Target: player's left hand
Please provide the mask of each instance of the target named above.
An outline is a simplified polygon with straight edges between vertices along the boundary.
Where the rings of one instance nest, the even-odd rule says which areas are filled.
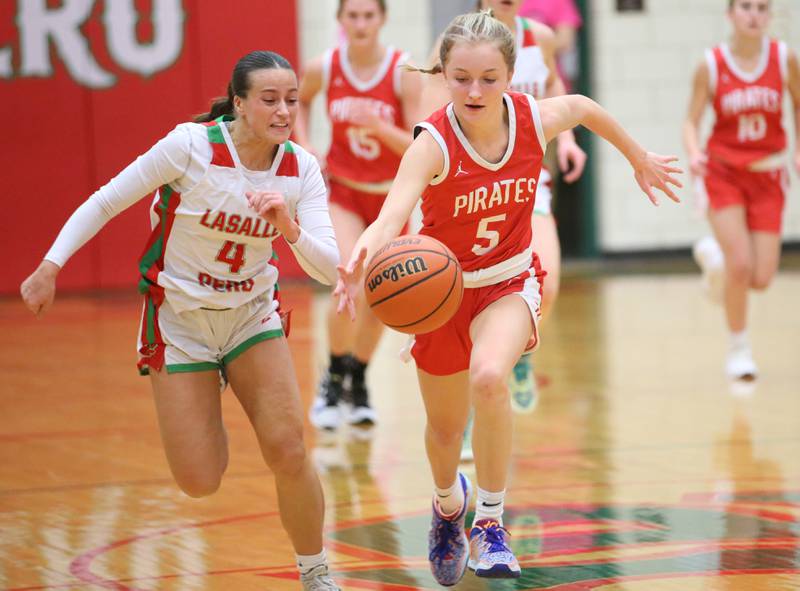
[[[560,136],[558,140],[557,151],[557,156],[560,169],[563,175],[563,180],[567,183],[572,183],[582,176],[587,158],[586,153],[581,149],[573,139],[567,139]]]
[[[683,188],[682,184],[673,174],[683,174],[683,170],[670,164],[678,160],[678,156],[664,156],[648,151],[643,158],[634,164],[635,178],[640,187],[654,205],[659,205],[659,200],[654,192],[654,188],[660,190],[672,200],[676,202],[681,201],[668,185]]]
[[[355,103],[349,111],[349,122],[355,126],[367,129],[369,131],[375,131],[381,123],[382,121],[380,117],[375,111],[375,110],[362,103]]]
[[[254,192],[246,192],[245,194],[250,206],[262,217],[266,220],[284,236],[290,243],[294,243],[299,237],[300,230],[298,225],[291,217],[283,194],[276,192],[256,191]]]
[[[338,297],[337,313],[342,313],[346,308],[352,321],[356,320],[355,300],[360,289],[361,277],[363,273],[364,262],[366,258],[367,251],[364,246],[359,252],[354,254],[346,266],[338,265],[337,270],[339,277],[333,295]]]

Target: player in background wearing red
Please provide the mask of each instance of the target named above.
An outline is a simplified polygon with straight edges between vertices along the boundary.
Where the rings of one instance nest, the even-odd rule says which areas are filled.
[[[730,336],[725,371],[730,379],[753,380],[757,375],[747,331],[747,305],[749,289],[766,290],[778,269],[781,247],[781,226],[788,181],[786,134],[781,124],[784,91],[788,88],[794,108],[795,137],[800,139],[800,67],[797,56],[783,42],[769,38],[766,33],[771,14],[769,0],[730,0],[727,15],[734,29],[730,41],[706,51],[705,58],[696,69],[683,135],[692,174],[699,179],[708,201],[708,217],[715,239],[707,236],[695,245],[694,256],[704,273],[712,298],[723,301]],[[717,120],[704,150],[699,142],[699,128],[704,111],[710,103]],[[800,170],[800,148],[799,144],[792,158],[795,169]]]
[[[365,260],[400,232],[421,194],[423,223],[422,233],[441,240],[455,253],[464,271],[465,289],[462,304],[453,319],[434,332],[418,336],[412,348],[427,416],[425,443],[435,486],[428,553],[432,571],[439,584],[454,585],[463,575],[468,564],[480,577],[518,577],[521,572],[503,525],[503,509],[511,452],[513,422],[506,377],[521,354],[537,344],[541,273],[531,247],[531,217],[546,143],[563,131],[581,124],[610,141],[630,162],[639,185],[655,204],[655,187],[677,201],[668,183],[681,186],[671,173],[680,172],[669,164],[676,158],[656,155],[639,146],[606,111],[587,97],[572,95],[536,101],[528,94],[508,92],[515,65],[517,43],[508,28],[485,11],[457,16],[443,34],[438,65],[430,72],[442,72],[453,101],[415,128],[416,136],[404,157],[378,219],[360,236],[346,265],[339,268],[340,280],[334,293],[340,296],[339,309],[355,314],[354,298],[360,292]],[[467,539],[465,520],[472,485],[458,470],[461,440],[471,406],[475,409],[473,442],[478,489],[475,517]]]
[[[412,139],[410,125],[417,120],[416,106],[421,84],[419,74],[400,68],[408,56],[403,51],[380,44],[379,34],[386,21],[386,0],[340,0],[337,16],[346,40],[343,44],[326,52],[307,65],[300,86],[300,113],[295,131],[297,142],[311,151],[309,128],[310,107],[315,96],[321,92],[326,95],[326,109],[332,128],[332,141],[325,161],[330,191],[330,211],[343,261],[349,258],[356,239],[377,216],[402,156]],[[365,372],[384,328],[359,298],[360,315],[354,325],[335,312],[335,306],[331,305],[328,318],[329,364],[310,412],[311,421],[318,428],[333,430],[339,426],[343,417],[343,398],[351,402],[346,420],[351,424],[368,426],[375,423],[376,415],[370,404],[365,382]]]

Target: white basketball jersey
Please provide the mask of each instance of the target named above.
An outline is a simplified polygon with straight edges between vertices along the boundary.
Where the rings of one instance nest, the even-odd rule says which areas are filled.
[[[547,81],[550,72],[544,60],[541,48],[537,43],[528,20],[517,16],[516,23],[517,56],[515,63],[515,69],[511,84],[512,90],[533,95],[537,99],[544,98]]]
[[[299,158],[302,148],[289,141],[280,146],[270,170],[261,172],[249,171],[241,165],[224,121],[220,119],[206,124],[207,140],[212,146],[212,159],[202,179],[187,191],[180,193],[169,186],[161,187],[155,194],[151,211],[153,231],[140,263],[141,278],[138,289],[156,302],[165,297],[177,312],[204,307],[217,309],[237,307],[272,289],[277,281],[277,268],[269,262],[273,254],[272,241],[280,234],[249,206],[244,193],[250,191],[274,191],[284,194],[292,218],[302,191]],[[199,157],[198,146],[192,145],[192,157]]]

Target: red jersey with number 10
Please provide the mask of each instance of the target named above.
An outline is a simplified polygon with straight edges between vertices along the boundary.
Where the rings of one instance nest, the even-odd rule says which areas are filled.
[[[537,185],[546,144],[537,106],[532,96],[509,91],[504,97],[509,119],[509,143],[503,158],[496,164],[483,159],[469,143],[458,123],[451,102],[416,127],[415,135],[426,129],[441,147],[444,157],[444,171],[430,183],[422,195],[423,228],[420,233],[431,236],[443,242],[453,251],[465,271],[485,269],[522,254],[530,248],[532,236],[531,223]]]
[[[328,51],[323,61],[324,83],[327,94],[327,108],[332,127],[332,139],[327,158],[328,171],[333,176],[363,183],[380,183],[394,178],[400,162],[400,156],[392,151],[365,129],[351,123],[352,109],[366,109],[372,111],[381,118],[399,127],[403,126],[402,106],[400,96],[401,64],[407,60],[407,54],[387,46],[384,60],[370,81],[362,81],[356,77],[347,58],[347,46],[342,46]]]
[[[710,75],[710,83],[716,120],[707,148],[710,157],[737,168],[744,168],[757,161],[783,151],[786,146],[786,136],[781,124],[783,96],[787,69],[787,49],[784,43],[764,37],[760,61],[754,72],[744,72],[738,67],[727,45],[721,45],[705,52]]]

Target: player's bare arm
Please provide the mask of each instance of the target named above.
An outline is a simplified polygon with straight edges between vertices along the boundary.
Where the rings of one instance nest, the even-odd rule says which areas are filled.
[[[699,138],[699,129],[703,114],[711,98],[709,85],[710,81],[710,74],[707,64],[703,60],[696,69],[693,79],[691,95],[687,112],[683,127],[683,140],[689,161],[690,170],[693,175],[700,177],[705,176],[707,171],[707,156],[701,148]]]
[[[795,152],[793,157],[793,161],[796,171],[800,172],[800,62],[797,55],[794,51],[789,50],[787,59],[788,73],[787,85],[791,98],[793,106],[795,137]]]
[[[304,71],[298,90],[298,102],[299,106],[298,113],[294,128],[294,137],[296,142],[308,151],[315,155],[308,133],[310,122],[310,112],[312,103],[315,96],[322,90],[323,82],[323,58],[320,56],[309,62]]]
[[[652,189],[657,188],[674,201],[680,201],[669,185],[679,187],[683,185],[672,175],[683,171],[669,164],[677,160],[677,156],[664,156],[649,152],[637,143],[608,112],[594,101],[582,95],[568,95],[540,101],[539,105],[545,140],[549,141],[564,130],[579,125],[583,125],[615,146],[629,161],[634,170],[637,183],[653,204],[658,205],[658,199]]]
[[[408,117],[415,115],[418,111],[417,103],[421,90],[422,83],[418,72],[404,71],[401,76],[401,92],[400,96],[403,107],[403,115],[405,127],[398,127],[391,122],[383,119],[367,108],[354,107],[351,122],[365,128],[395,154],[403,155],[411,144],[413,139],[411,128],[418,120]]]
[[[566,95],[566,87],[558,72],[555,56],[557,52],[555,34],[551,28],[537,21],[529,20],[531,28],[542,50],[543,58],[549,73],[546,83],[545,98]],[[559,168],[564,175],[563,178],[565,182],[570,183],[575,182],[582,175],[587,157],[584,151],[577,145],[573,129],[568,129],[558,135],[557,156]]]

